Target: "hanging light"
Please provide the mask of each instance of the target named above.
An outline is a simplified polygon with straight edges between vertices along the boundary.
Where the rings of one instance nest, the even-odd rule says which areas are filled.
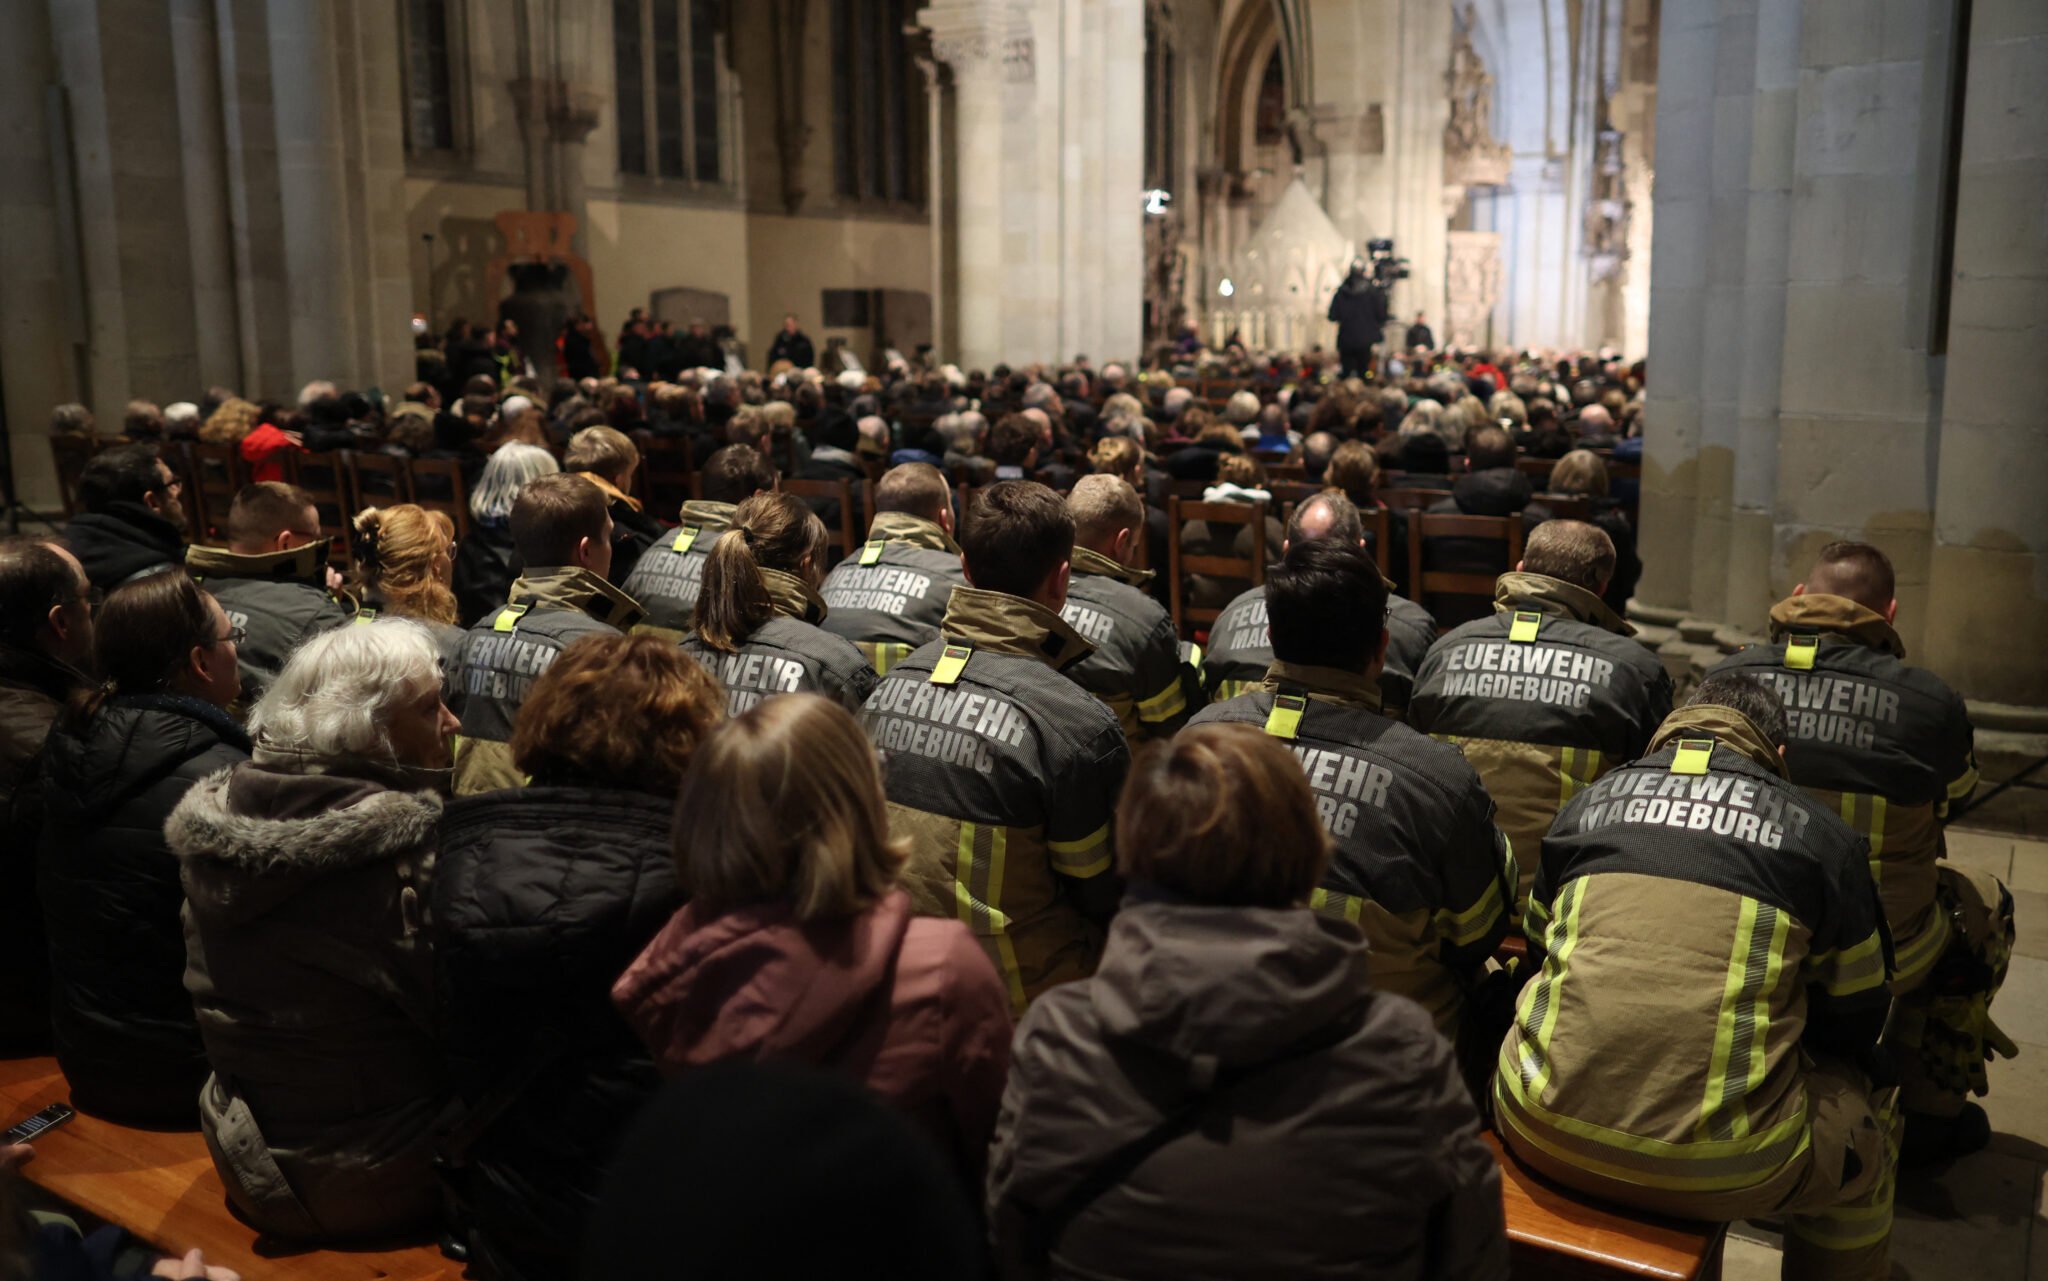
[[[1145,201],[1144,212],[1147,216],[1160,217],[1165,215],[1172,200],[1172,193],[1163,189],[1149,189],[1143,193]]]
[[[1233,296],[1236,291],[1233,283],[1227,276],[1220,281],[1218,289],[1220,295],[1227,298]]]

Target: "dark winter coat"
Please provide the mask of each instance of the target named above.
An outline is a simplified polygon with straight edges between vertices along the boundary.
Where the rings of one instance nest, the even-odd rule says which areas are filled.
[[[472,523],[469,535],[460,541],[453,571],[453,589],[457,598],[459,624],[465,627],[472,626],[485,615],[505,603],[511,585],[524,569],[507,524]]]
[[[49,1053],[49,972],[44,930],[36,889],[36,861],[43,806],[41,758],[45,742],[67,698],[88,679],[82,674],[35,651],[0,646],[0,818],[9,841],[0,846],[0,901],[9,905],[8,927],[0,930],[0,973],[10,977],[0,985],[0,1057]]]
[[[432,1159],[436,1133],[444,1125],[443,1074],[434,1029],[432,958],[423,929],[441,799],[348,774],[285,774],[265,761],[217,773],[194,787],[164,825],[165,837],[179,860],[186,897],[187,982],[212,1069],[200,1097],[201,1127],[233,1206],[260,1231],[291,1242],[397,1235],[433,1223],[442,1206]]]
[[[1125,899],[1095,976],[1042,994],[1018,1028],[990,1166],[991,1233],[1004,1276],[1107,1279],[1254,1278],[1505,1278],[1507,1258],[1498,1170],[1448,1046],[1414,1003],[1373,990],[1365,943],[1355,927],[1302,910],[1192,906],[1139,890]],[[1032,1266],[1023,1247],[1026,1212],[1051,1208],[1091,1171],[1190,1099],[1206,1072],[1244,1070],[1258,1074],[1207,1102],[1204,1123],[1171,1140],[1071,1219],[1043,1268]],[[1350,1034],[1318,1048],[1316,1040],[1346,1026]]]
[[[1525,533],[1552,516],[1549,510],[1531,501],[1535,491],[1529,478],[1514,467],[1487,468],[1459,477],[1451,487],[1452,497],[1430,506],[1429,513],[1497,517],[1521,514]],[[1426,569],[1498,576],[1513,570],[1497,542],[1471,538],[1432,536],[1424,541],[1423,560]],[[1493,606],[1489,597],[1432,595],[1418,601],[1445,627],[1492,616]]]
[[[1381,342],[1389,314],[1387,295],[1373,286],[1368,277],[1358,274],[1347,278],[1334,293],[1327,314],[1327,319],[1338,324],[1337,346],[1340,350],[1366,348]]]
[[[610,1003],[610,986],[681,904],[670,846],[672,798],[598,788],[540,786],[481,794],[451,803],[444,816],[433,890],[436,983],[442,1015],[441,1038],[451,1084],[467,1109],[502,1107],[467,1153],[471,1264],[483,1278],[530,1281],[572,1276],[583,1231],[620,1133],[659,1081],[651,1056]]]
[[[179,915],[184,898],[177,864],[163,836],[165,821],[193,783],[248,757],[248,740],[226,712],[196,699],[153,695],[116,698],[80,729],[60,723],[45,748],[46,808],[38,868],[38,890],[51,947],[52,1025],[56,1055],[79,1109],[127,1122],[192,1126],[198,1117],[198,1094],[208,1068],[184,979],[186,956]]]
[[[80,562],[93,586],[109,592],[128,580],[184,564],[185,540],[175,525],[139,502],[111,502],[100,512],[75,515],[64,527],[63,542]]]

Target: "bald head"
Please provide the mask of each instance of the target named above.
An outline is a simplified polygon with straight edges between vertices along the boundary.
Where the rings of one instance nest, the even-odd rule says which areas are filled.
[[[1839,541],[1824,546],[1814,567],[1796,594],[1828,594],[1847,598],[1891,620],[1896,611],[1894,570],[1888,558],[1880,549],[1866,543]]]
[[[1079,479],[1065,502],[1076,524],[1076,544],[1122,561],[1133,540],[1131,534],[1144,523],[1143,504],[1133,487],[1122,477],[1099,472]]]
[[[1297,506],[1287,525],[1283,548],[1305,542],[1328,538],[1361,545],[1365,538],[1363,521],[1357,508],[1346,495],[1336,492],[1325,492],[1314,495]]]
[[[1578,419],[1579,433],[1584,436],[1599,436],[1613,434],[1613,419],[1611,413],[1603,406],[1596,403],[1587,405],[1581,409]]]
[[[1561,580],[1597,595],[1604,593],[1616,567],[1617,554],[1610,536],[1598,527],[1585,522],[1559,519],[1542,522],[1529,534],[1518,570]]]

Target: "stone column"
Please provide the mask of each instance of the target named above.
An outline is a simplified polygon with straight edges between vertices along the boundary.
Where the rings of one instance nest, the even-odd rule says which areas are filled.
[[[57,76],[47,0],[0,0],[0,27],[9,37],[0,41],[0,169],[9,176],[0,230],[0,370],[4,370],[5,410],[17,497],[32,510],[57,511],[58,493],[46,431],[49,409],[87,394],[79,357],[85,349],[84,318],[60,248],[69,237],[62,226],[56,175],[62,170],[50,153],[46,111]],[[102,415],[112,411],[112,402],[97,406]]]
[[[2038,86],[2048,82],[2048,11],[2033,0],[1977,0],[1973,16],[1968,93],[1964,119],[1935,518],[1927,612],[1936,623],[1924,629],[1924,660],[1973,697],[2040,707],[2048,700],[2048,505],[2041,500],[2048,491],[2048,363],[2041,359],[2039,335],[2048,329],[2048,225],[2040,216],[2048,183],[2048,118],[2038,108]]]
[[[1005,185],[997,176],[1005,156],[1003,42],[1006,27],[999,14],[979,2],[935,5],[919,12],[919,22],[932,32],[934,58],[950,66],[954,147],[956,156],[977,158],[977,165],[955,165],[945,197],[951,200],[956,223],[953,251],[957,289],[945,302],[957,332],[956,356],[963,366],[986,368],[1015,357],[1004,351],[1004,291],[1006,283]],[[1016,249],[1024,250],[1027,237],[1018,236]]]

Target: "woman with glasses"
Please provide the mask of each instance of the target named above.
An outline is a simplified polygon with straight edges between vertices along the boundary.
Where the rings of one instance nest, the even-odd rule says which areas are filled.
[[[94,658],[103,683],[73,701],[50,734],[43,755],[45,809],[36,881],[50,946],[53,1040],[76,1108],[123,1122],[190,1127],[196,1122],[198,1089],[208,1070],[183,977],[186,960],[180,916],[184,895],[164,834],[165,819],[195,780],[247,758],[250,743],[227,709],[239,692],[236,643],[240,635],[215,600],[178,569],[152,575],[112,591],[94,619]]]

